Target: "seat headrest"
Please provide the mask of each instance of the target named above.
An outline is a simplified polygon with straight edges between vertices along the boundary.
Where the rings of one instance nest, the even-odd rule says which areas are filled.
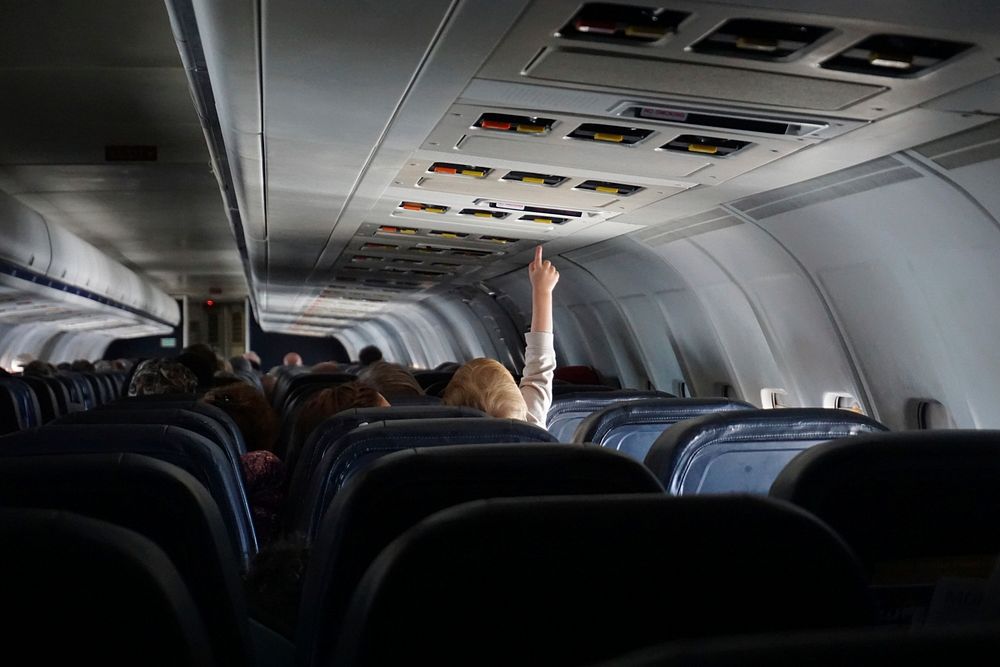
[[[188,588],[205,621],[215,653],[224,664],[244,664],[251,656],[249,632],[237,560],[218,506],[203,484],[181,468],[146,456],[117,453],[113,454],[74,454],[5,457],[0,468],[0,507],[42,508],[72,512],[127,528],[149,539],[169,557]],[[70,558],[63,566],[74,567]]]
[[[886,431],[887,427],[874,420],[851,411],[819,408],[785,408],[769,410],[749,410],[713,413],[681,422],[667,429],[653,444],[644,461],[670,493],[680,495],[691,493],[744,492],[766,493],[777,474],[798,452],[821,442],[865,433]]]
[[[1000,451],[1000,431],[956,430],[867,434],[817,445],[797,455],[776,478],[769,494],[793,503],[817,515],[840,533],[868,565],[915,559],[984,555],[989,568],[1000,548]]]
[[[381,456],[404,449],[462,444],[523,443],[528,442],[556,442],[545,429],[518,420],[489,418],[434,418],[430,419],[408,419],[370,423],[355,429],[341,438],[326,450],[312,474],[306,496],[304,511],[297,524],[298,529],[309,538],[315,535],[321,516],[333,497],[352,474]]]
[[[590,667],[736,667],[743,665],[766,665],[770,667],[844,667],[882,667],[886,665],[905,665],[909,667],[937,667],[941,665],[988,666],[993,657],[1000,654],[1000,624],[995,622],[986,624],[969,624],[931,631],[911,632],[885,627],[814,632],[770,634],[750,637],[716,638],[695,642],[672,642],[630,653]]]
[[[610,432],[624,427],[656,424],[665,427],[681,421],[720,411],[753,410],[754,406],[744,402],[725,398],[686,398],[664,397],[639,400],[606,406],[590,415],[581,422],[573,436],[574,442],[592,442],[600,445]]]
[[[80,424],[76,425],[53,425],[21,432],[6,437],[0,451],[0,459],[10,456],[115,453],[131,453],[149,456],[183,468],[204,484],[215,500],[226,522],[233,547],[244,568],[257,550],[256,538],[242,480],[241,471],[233,467],[222,448],[203,437],[184,429],[172,426],[121,424]]]
[[[327,629],[340,627],[349,598],[367,567],[391,540],[436,511],[472,500],[494,497],[634,493],[663,493],[662,487],[641,463],[608,450],[587,446],[534,443],[406,449],[383,457],[355,475],[337,495],[326,513],[311,555],[311,564],[304,581],[297,648],[302,664],[329,664],[336,636]]]
[[[355,408],[339,412],[322,422],[307,439],[294,459],[288,497],[290,503],[297,504],[313,471],[327,449],[343,436],[358,427],[370,423],[403,419],[436,418],[457,418],[486,417],[485,413],[472,408],[440,405],[406,406],[395,405],[387,407]],[[290,515],[295,515],[298,511],[289,506]]]
[[[840,539],[815,518],[785,503],[745,496],[676,498],[648,495],[526,498],[475,501],[438,512],[394,540],[368,569],[350,604],[334,663],[342,665],[467,663],[487,666],[521,664],[529,654],[533,664],[585,665],[661,641],[692,637],[862,625],[872,620],[872,608],[860,567]]]
[[[135,664],[138,655],[144,665],[215,665],[203,619],[188,590],[170,559],[151,541],[125,528],[71,513],[29,509],[0,509],[0,571],[4,571],[3,601],[9,611],[4,620],[4,651],[11,656],[30,656],[34,664],[66,664],[79,661],[82,655],[98,664],[119,667]]]

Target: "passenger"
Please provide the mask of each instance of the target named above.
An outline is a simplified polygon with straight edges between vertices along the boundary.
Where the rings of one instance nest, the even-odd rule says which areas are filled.
[[[286,366],[302,366],[303,362],[302,358],[298,353],[294,352],[289,352],[284,355],[282,363]]]
[[[323,421],[339,412],[353,408],[386,407],[390,405],[386,398],[375,389],[361,381],[354,381],[318,391],[309,398],[298,412],[295,428],[290,441],[287,445],[285,457],[289,467],[293,469],[300,450],[311,434]]]
[[[225,387],[234,383],[241,383],[251,387],[249,382],[231,372],[223,371],[217,371],[213,376],[210,387],[215,388]]]
[[[72,371],[72,364],[68,362],[61,362],[56,365],[57,371]]]
[[[40,360],[33,360],[24,366],[22,373],[27,376],[44,377],[52,377],[56,375],[56,371],[55,367],[48,363]]]
[[[269,451],[258,450],[249,452],[241,457],[241,466],[244,478],[246,495],[250,506],[256,535],[261,546],[266,546],[278,534],[280,518],[283,512],[287,485],[287,470],[285,465],[276,455]]]
[[[257,371],[261,371],[261,360],[258,354],[252,350],[244,353],[242,356],[249,361],[253,370]]]
[[[457,371],[443,393],[443,404],[477,408],[495,417],[517,419],[545,428],[547,413],[551,405],[553,376],[556,365],[554,346],[552,307],[552,293],[560,275],[550,261],[542,259],[542,247],[537,246],[534,259],[527,267],[532,290],[532,311],[531,332],[526,334],[525,366],[519,388],[508,369],[495,360],[482,358],[469,361]]]
[[[212,386],[214,374],[217,370],[214,355],[210,358],[201,352],[188,350],[183,352],[175,358],[176,362],[183,365],[191,371],[196,378],[197,382],[197,386],[204,389]]]
[[[265,397],[270,402],[273,398],[273,393],[277,380],[277,378],[273,375],[265,374],[260,377]]]
[[[114,369],[111,361],[102,359],[94,362],[94,368],[95,372],[100,373],[105,373],[113,371]]]
[[[249,360],[242,356],[234,356],[228,360],[233,372],[252,372],[252,367]]]
[[[211,389],[200,400],[205,403],[216,406],[228,414],[237,425],[244,436],[248,451],[273,451],[278,429],[278,421],[274,411],[260,391],[237,378],[236,382]]]
[[[79,359],[72,362],[71,366],[71,370],[75,372],[80,372],[91,373],[95,371],[94,365],[90,361],[83,359]]]
[[[164,394],[187,394],[194,393],[197,388],[197,378],[187,367],[172,360],[164,359],[150,359],[142,362],[136,369],[130,381],[127,394],[131,396],[159,395]]]
[[[314,365],[311,369],[311,373],[338,373],[341,369],[339,363],[332,361],[325,361]]]
[[[384,361],[375,361],[364,369],[359,375],[359,379],[366,384],[374,388],[384,396],[390,398],[394,396],[408,396],[425,395],[424,391],[412,373],[401,366]]]
[[[309,555],[309,549],[304,539],[292,537],[272,542],[255,556],[244,584],[249,611],[252,617],[290,640],[294,640],[302,586]]]
[[[359,361],[361,366],[368,366],[375,362],[384,359],[381,350],[375,346],[371,345],[363,348],[359,353]]]

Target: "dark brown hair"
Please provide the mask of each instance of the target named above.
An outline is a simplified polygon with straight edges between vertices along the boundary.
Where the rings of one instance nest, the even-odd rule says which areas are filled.
[[[201,400],[207,403],[219,407],[233,418],[243,434],[248,451],[272,450],[277,436],[278,426],[276,415],[260,391],[243,382],[235,382],[209,390]]]

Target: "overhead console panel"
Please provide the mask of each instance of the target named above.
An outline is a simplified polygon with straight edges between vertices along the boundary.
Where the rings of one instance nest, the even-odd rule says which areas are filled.
[[[666,105],[605,95],[605,116],[546,112],[546,131],[535,133],[522,133],[482,126],[481,119],[501,115],[494,106],[455,104],[420,148],[424,155],[443,147],[490,172],[498,162],[536,165],[530,171],[547,172],[555,165],[567,168],[566,172],[545,175],[565,177],[566,182],[545,182],[551,187],[566,187],[570,205],[603,206],[628,190],[634,195],[620,211],[629,211],[698,184],[715,185],[817,142],[834,122],[820,116],[804,119],[794,114],[742,114],[680,104]],[[435,169],[423,174],[411,163],[398,180],[415,186],[452,192],[486,191],[481,187],[455,185],[459,179],[441,181]],[[734,142],[743,146],[741,151],[703,151],[696,146],[680,156],[670,147],[680,137],[690,135],[705,137],[703,144]],[[615,194],[606,189],[592,189],[590,197],[580,197],[580,184],[594,180],[624,183],[644,190],[619,189]],[[537,118],[541,110],[517,108],[503,111],[525,118]],[[486,173],[482,178],[502,181],[507,172],[500,174]],[[586,174],[605,174],[600,178],[586,178]],[[570,182],[569,172],[580,175]],[[662,185],[658,190],[647,186]]]
[[[999,37],[987,24],[977,36],[958,20],[928,29],[863,19],[868,10],[853,3],[824,3],[821,14],[682,0],[652,3],[617,2],[583,3],[572,0],[534,2],[480,72],[478,78],[575,87],[603,91],[614,89],[674,98],[744,104],[750,107],[820,112],[846,118],[875,120],[1000,72],[994,53]],[[949,76],[935,76],[946,68]]]

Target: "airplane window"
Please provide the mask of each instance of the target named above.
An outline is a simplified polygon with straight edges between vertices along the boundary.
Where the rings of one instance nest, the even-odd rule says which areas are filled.
[[[948,408],[939,401],[932,399],[927,399],[919,402],[917,406],[917,428],[921,430],[946,429],[952,429],[956,428],[956,424]]]
[[[763,408],[768,409],[789,407],[787,400],[787,391],[780,388],[761,388],[761,404]]]
[[[825,392],[823,399],[823,406],[827,408],[849,410],[861,414],[865,414],[864,409],[858,400],[851,394],[839,392]]]

